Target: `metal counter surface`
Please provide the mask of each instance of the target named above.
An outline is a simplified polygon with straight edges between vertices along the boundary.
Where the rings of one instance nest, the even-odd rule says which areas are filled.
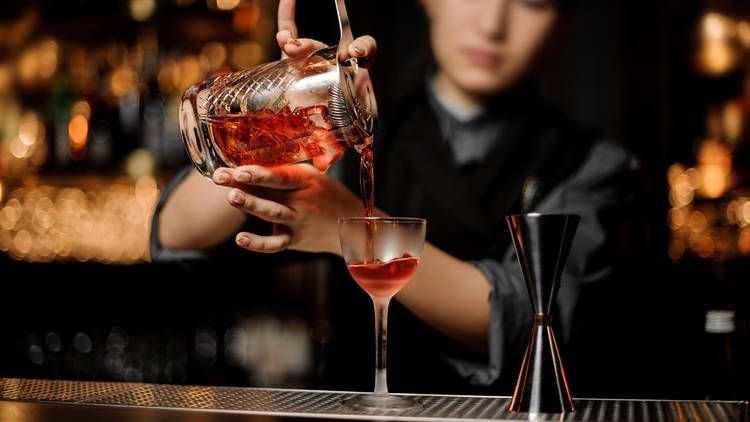
[[[317,418],[326,419],[393,420],[434,421],[451,420],[529,420],[529,415],[506,411],[510,397],[430,395],[408,395],[420,401],[422,409],[397,412],[353,411],[341,405],[341,401],[358,393],[325,391],[123,383],[0,378],[0,421],[85,421],[89,420],[124,421],[141,421],[182,420],[200,422],[291,420]],[[577,411],[569,414],[540,414],[537,420],[576,421],[748,421],[748,403],[739,401],[687,401],[576,399]]]

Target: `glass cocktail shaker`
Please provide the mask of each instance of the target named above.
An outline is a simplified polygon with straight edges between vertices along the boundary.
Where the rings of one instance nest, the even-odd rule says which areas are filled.
[[[344,55],[336,46],[319,50],[304,58],[285,59],[244,70],[211,78],[188,88],[183,95],[179,115],[182,138],[190,158],[200,172],[210,178],[216,168],[253,164],[271,166],[301,162],[319,155],[354,147],[359,151],[371,143],[377,116],[376,103],[368,71],[360,66],[356,58],[340,60]],[[342,0],[337,0],[337,9],[341,23],[342,35],[339,45],[345,48],[352,38]]]

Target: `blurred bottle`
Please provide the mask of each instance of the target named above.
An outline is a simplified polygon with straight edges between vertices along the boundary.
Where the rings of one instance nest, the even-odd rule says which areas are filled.
[[[706,356],[709,360],[704,366],[706,370],[706,386],[705,391],[707,399],[737,399],[739,391],[735,361],[736,355],[735,350],[736,316],[734,310],[728,309],[714,309],[706,312],[705,323],[705,329],[708,339]]]

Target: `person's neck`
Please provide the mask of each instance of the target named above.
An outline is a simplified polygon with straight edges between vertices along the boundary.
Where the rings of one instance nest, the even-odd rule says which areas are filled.
[[[432,82],[435,95],[443,102],[451,104],[456,108],[460,108],[471,114],[478,113],[486,107],[486,100],[475,96],[459,88],[445,73],[438,70],[436,73]]]
[[[463,115],[476,115],[488,109],[495,113],[502,113],[521,110],[525,107],[534,106],[538,100],[538,95],[530,80],[522,80],[511,87],[488,97],[479,96],[463,90],[444,73],[437,69],[431,81],[433,93],[443,106],[449,105],[451,109],[459,109]]]

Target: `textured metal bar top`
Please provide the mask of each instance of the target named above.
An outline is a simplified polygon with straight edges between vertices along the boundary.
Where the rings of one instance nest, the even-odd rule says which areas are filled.
[[[422,409],[394,412],[363,412],[353,411],[343,406],[341,401],[357,393],[343,392],[225,387],[189,386],[125,383],[40,380],[0,378],[0,421],[77,421],[96,420],[119,421],[157,420],[220,421],[284,420],[300,418],[433,421],[444,420],[529,420],[531,415],[506,411],[509,397],[425,395],[410,395],[421,403]],[[748,403],[724,401],[683,401],[576,399],[577,412],[567,414],[540,414],[534,420],[581,421],[748,421]]]

